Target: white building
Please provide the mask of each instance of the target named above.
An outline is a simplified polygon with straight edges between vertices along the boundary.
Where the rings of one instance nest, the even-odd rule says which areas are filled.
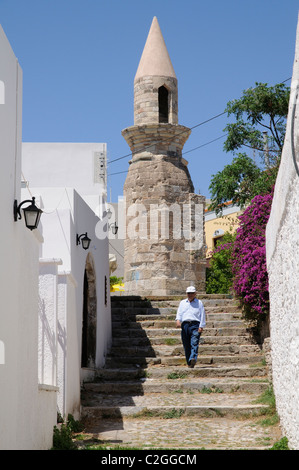
[[[88,302],[89,310],[94,310],[89,321],[88,345],[83,341],[89,352],[82,351],[83,356],[87,354],[87,358],[81,358],[85,370],[103,366],[111,332],[110,327],[110,310],[109,285],[109,244],[108,237],[98,238],[97,233],[98,215],[102,220],[107,207],[106,200],[106,144],[96,143],[22,143],[22,159],[23,197],[41,195],[43,207],[42,223],[44,242],[42,248],[42,259],[60,259],[57,269],[58,274],[70,274],[77,285],[76,303],[78,310],[78,334],[81,335],[81,325],[84,300]],[[86,234],[92,240],[88,251],[82,250],[82,244],[77,245],[77,236]],[[87,370],[81,372],[81,378],[86,377]],[[69,311],[74,311],[72,305]],[[89,351],[92,343],[93,350]]]
[[[57,409],[65,418],[69,412],[77,419],[80,413],[80,382],[97,367],[103,366],[111,340],[111,318],[109,288],[109,251],[107,238],[97,238],[95,229],[99,221],[96,209],[105,199],[105,175],[101,166],[106,157],[105,144],[51,144],[51,150],[46,152],[47,144],[24,144],[24,160],[22,160],[22,71],[3,31],[0,26],[0,115],[1,207],[2,221],[0,251],[1,260],[0,273],[0,449],[48,449],[52,446],[53,428],[57,421]],[[38,228],[31,231],[24,225],[24,218],[15,220],[13,214],[14,200],[18,204],[33,197],[43,212]],[[91,240],[89,248],[84,251],[81,237],[79,245],[77,236],[86,234]],[[26,184],[20,184],[26,177]]]
[[[96,212],[104,205],[107,198],[106,192],[107,182],[107,172],[106,168],[107,154],[106,144],[102,143],[26,143],[22,143],[22,174],[23,184],[29,188],[42,187],[62,188],[67,187],[75,188],[76,190],[89,206]]]
[[[296,48],[291,88],[286,134],[278,176],[276,182],[270,217],[267,225],[266,234],[267,265],[269,278],[270,310],[270,328],[273,384],[278,412],[284,435],[288,438],[290,449],[299,450],[299,288],[299,161],[298,157],[299,145],[299,119],[298,115],[299,101],[299,25],[298,22]]]

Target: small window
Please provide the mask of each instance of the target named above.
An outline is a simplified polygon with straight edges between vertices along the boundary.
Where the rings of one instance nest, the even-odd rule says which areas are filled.
[[[215,230],[212,237],[213,237],[213,249],[216,248],[218,241],[219,241],[223,238],[224,234],[224,231],[222,229],[219,229]]]
[[[159,109],[159,122],[162,123],[168,123],[168,91],[166,87],[162,86],[158,89]]]
[[[213,238],[213,249],[217,247],[219,241],[222,240],[223,236],[219,236],[221,237]]]

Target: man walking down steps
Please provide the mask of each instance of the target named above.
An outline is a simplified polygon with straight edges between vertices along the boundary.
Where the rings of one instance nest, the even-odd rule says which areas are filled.
[[[177,328],[181,328],[181,336],[185,352],[186,360],[188,367],[194,368],[197,360],[199,340],[204,327],[206,326],[205,317],[205,311],[202,301],[196,298],[196,290],[194,286],[190,286],[186,288],[187,299],[182,300],[179,305],[176,316],[176,324]]]

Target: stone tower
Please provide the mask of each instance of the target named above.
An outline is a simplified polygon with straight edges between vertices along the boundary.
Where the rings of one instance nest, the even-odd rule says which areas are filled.
[[[205,197],[195,194],[186,161],[182,157],[182,149],[191,132],[189,128],[178,124],[178,90],[177,79],[156,17],[154,17],[137,71],[134,82],[134,125],[123,130],[122,134],[131,149],[132,157],[124,188],[124,193],[126,208],[126,230],[124,260],[125,292],[129,295],[165,296],[183,294],[189,284],[196,286],[198,291],[205,291],[204,209]]]

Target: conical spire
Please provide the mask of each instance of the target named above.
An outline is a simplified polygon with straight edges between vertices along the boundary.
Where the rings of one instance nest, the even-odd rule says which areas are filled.
[[[155,76],[176,77],[165,43],[157,18],[154,16],[151,26],[143,52],[135,77],[136,80],[144,76]]]

